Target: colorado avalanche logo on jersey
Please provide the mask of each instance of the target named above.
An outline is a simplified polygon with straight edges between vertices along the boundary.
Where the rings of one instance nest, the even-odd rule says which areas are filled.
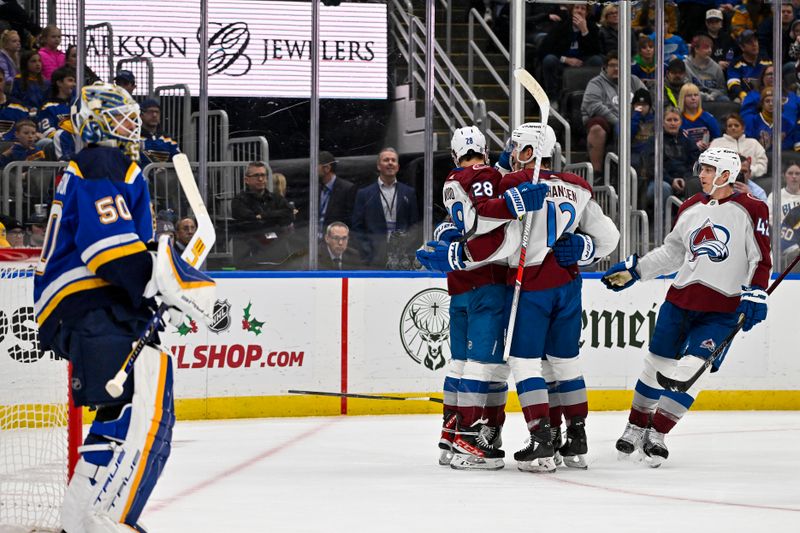
[[[689,246],[692,257],[689,261],[694,262],[701,256],[706,255],[713,262],[721,262],[728,258],[729,252],[727,247],[730,237],[730,233],[725,227],[712,223],[708,218],[701,227],[692,232],[689,241]]]

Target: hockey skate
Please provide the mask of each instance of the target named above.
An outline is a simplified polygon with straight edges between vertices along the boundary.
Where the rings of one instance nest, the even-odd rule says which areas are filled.
[[[588,450],[588,446],[585,428],[585,419],[581,417],[574,417],[566,430],[566,443],[558,449],[558,453],[562,456],[565,465],[572,468],[587,469],[588,466],[585,459],[585,456]]]
[[[642,442],[642,449],[645,455],[645,461],[651,468],[658,468],[668,457],[669,453],[664,441],[665,434],[659,432],[652,428],[648,428],[645,432]]]
[[[616,441],[616,448],[618,451],[618,460],[629,460],[631,459],[641,461],[642,445],[642,440],[646,429],[628,422],[625,428],[623,435]],[[634,453],[638,451],[638,455]]]
[[[555,451],[553,445],[553,434],[549,423],[545,422],[540,424],[538,429],[530,433],[530,437],[525,448],[515,452],[514,457],[518,464],[518,469],[527,472],[542,473],[555,472],[556,466],[554,457]]]
[[[504,451],[492,445],[498,443],[500,432],[499,428],[491,427],[479,422],[477,422],[464,430],[458,429],[453,444],[453,457],[450,463],[451,468],[459,470],[498,470],[504,467]]]
[[[440,452],[438,461],[439,465],[445,466],[449,465],[453,457],[453,453],[452,446],[455,435],[456,424],[457,420],[457,415],[453,413],[448,413],[445,417],[442,427],[440,439],[438,445]]]

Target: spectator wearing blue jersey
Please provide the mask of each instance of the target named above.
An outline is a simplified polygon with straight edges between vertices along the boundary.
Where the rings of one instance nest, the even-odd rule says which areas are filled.
[[[178,143],[171,138],[165,135],[160,126],[161,110],[159,102],[154,99],[147,99],[142,102],[140,106],[142,123],[142,144],[140,152],[140,167],[142,168],[151,163],[172,161],[173,157],[181,152]]]
[[[653,152],[654,126],[654,115],[652,107],[652,98],[647,88],[640,88],[634,94],[632,105],[631,126],[630,134],[631,142],[631,164],[636,170],[641,179],[652,166],[646,164],[650,161],[648,155]],[[619,124],[616,131],[619,135]]]
[[[17,122],[23,119],[28,119],[29,113],[28,108],[5,94],[5,84],[0,83],[0,140],[4,141],[13,142],[15,139],[14,127]],[[2,69],[0,69],[0,77],[2,77]]]
[[[711,38],[702,34],[693,38],[689,56],[685,60],[686,69],[691,82],[698,86],[703,101],[729,101],[726,88],[726,79],[722,69],[711,57],[713,42]]]
[[[681,131],[695,144],[700,151],[706,150],[709,146],[711,140],[721,136],[721,131],[718,122],[714,116],[707,112],[703,112],[699,88],[694,83],[687,83],[681,89],[678,100],[679,108],[682,115]]]
[[[20,63],[20,72],[15,78],[12,90],[12,97],[19,99],[24,105],[38,112],[39,107],[44,103],[49,87],[49,82],[42,77],[42,64],[40,55],[35,51],[23,51]]]
[[[782,115],[783,119],[793,124],[800,119],[800,97],[794,91],[788,90],[784,83],[784,93],[782,101]],[[743,100],[740,112],[742,116],[745,116],[758,114],[759,110],[761,95],[761,90],[751,90]],[[774,86],[775,75],[774,74],[775,70],[774,65],[769,65],[764,69],[760,78],[758,86],[762,89]]]
[[[758,81],[764,69],[768,66],[772,65],[772,61],[761,57],[759,44],[756,34],[750,30],[744,30],[737,40],[743,54],[727,69],[727,85],[730,98],[738,102],[743,101],[748,91],[759,90]]]
[[[747,136],[757,140],[764,148],[767,152],[771,149],[773,137],[773,123],[774,87],[765,87],[761,92],[760,103],[758,113],[753,113],[743,114],[743,118],[745,122],[745,131]],[[782,149],[787,150],[794,150],[793,140],[797,135],[792,135],[796,125],[785,118],[782,118]]]
[[[69,121],[70,115],[70,101],[76,86],[76,78],[74,70],[64,65],[52,72],[49,96],[39,111],[37,118],[39,131],[46,137],[52,139],[57,131],[64,123]]]
[[[44,155],[43,151],[36,148],[37,134],[36,126],[34,122],[28,119],[24,119],[17,122],[14,129],[15,133],[15,143],[0,155],[0,169],[12,162],[19,161],[31,161],[44,159]]]
[[[665,34],[663,47],[664,53],[664,61],[668,62],[673,59],[677,58],[683,60],[688,55],[689,51],[688,45],[686,43],[679,35],[671,33],[668,30]],[[649,34],[650,39],[655,42],[656,36],[655,32]]]

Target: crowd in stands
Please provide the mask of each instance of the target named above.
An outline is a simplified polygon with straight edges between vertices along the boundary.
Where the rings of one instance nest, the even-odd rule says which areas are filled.
[[[603,180],[605,153],[618,150],[620,103],[617,95],[620,69],[631,68],[631,151],[642,203],[651,210],[655,195],[654,169],[661,164],[663,197],[687,198],[697,186],[691,175],[699,153],[711,146],[723,146],[738,150],[744,166],[738,188],[765,200],[770,193],[772,173],[783,172],[790,198],[796,191],[787,169],[771,163],[773,103],[778,96],[782,105],[781,150],[800,153],[800,97],[797,90],[800,59],[800,0],[785,1],[777,14],[784,32],[781,58],[772,57],[772,4],[753,0],[667,0],[665,9],[663,161],[655,162],[655,0],[633,2],[631,34],[632,65],[620,65],[617,50],[619,39],[619,9],[616,3],[527,3],[526,38],[528,66],[542,82],[554,108],[571,120],[594,171],[595,184]],[[0,168],[14,161],[67,160],[76,150],[68,112],[75,93],[77,52],[73,45],[63,50],[61,30],[52,24],[40,29],[25,18],[27,14],[14,13],[0,27]],[[316,230],[320,264],[333,268],[412,268],[413,252],[421,234],[418,198],[413,188],[398,181],[399,155],[389,147],[378,154],[375,182],[359,188],[355,182],[337,174],[337,159],[329,152],[319,153],[319,225]],[[267,170],[255,163],[249,166],[239,194],[229,203],[236,268],[300,268],[307,260],[308,232],[295,229],[299,211],[286,198],[286,178],[276,173],[271,191],[266,186]],[[178,143],[162,130],[160,102],[147,98],[140,102],[142,121],[141,166],[170,160],[181,151]],[[508,0],[473,0],[500,37],[508,38]],[[572,110],[564,108],[573,101],[564,97],[564,79],[577,69],[593,70],[580,87],[581,96]],[[134,73],[120,69],[113,80],[133,94],[137,87]],[[174,220],[166,217],[159,229],[181,235],[180,225],[194,225],[194,220]],[[774,94],[775,75],[782,75],[782,94]],[[87,67],[84,73],[87,84],[100,79]]]

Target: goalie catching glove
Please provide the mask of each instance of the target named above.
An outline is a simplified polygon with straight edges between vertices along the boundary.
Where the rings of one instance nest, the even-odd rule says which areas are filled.
[[[450,243],[439,241],[429,241],[424,248],[419,249],[415,254],[419,262],[428,269],[433,271],[448,272],[456,270],[462,270],[466,268],[463,258],[464,251],[463,247],[463,243],[457,241]]]
[[[626,259],[626,261],[617,263],[612,266],[606,272],[601,279],[608,289],[618,292],[629,287],[639,280],[641,276],[637,270],[638,262],[638,256],[635,253]]]
[[[736,310],[737,314],[744,315],[742,329],[746,332],[766,318],[768,309],[767,302],[767,292],[761,288],[756,286],[748,287],[743,285],[739,304]]]
[[[170,308],[170,322],[174,324],[182,321],[184,313],[193,317],[201,316],[208,323],[212,321],[213,307],[215,299],[215,282],[210,278],[190,265],[172,248],[169,236],[163,234],[159,239],[157,253],[150,252],[153,260],[153,272],[150,280],[145,288],[144,295],[147,299],[156,296]]]
[[[521,219],[527,212],[536,211],[542,208],[549,189],[548,185],[541,183],[535,183],[525,182],[504,192],[504,196],[509,212],[516,217]]]
[[[565,267],[576,264],[580,266],[585,266],[593,263],[595,256],[595,249],[593,240],[590,236],[581,234],[564,233],[553,246],[553,251],[558,264]]]

